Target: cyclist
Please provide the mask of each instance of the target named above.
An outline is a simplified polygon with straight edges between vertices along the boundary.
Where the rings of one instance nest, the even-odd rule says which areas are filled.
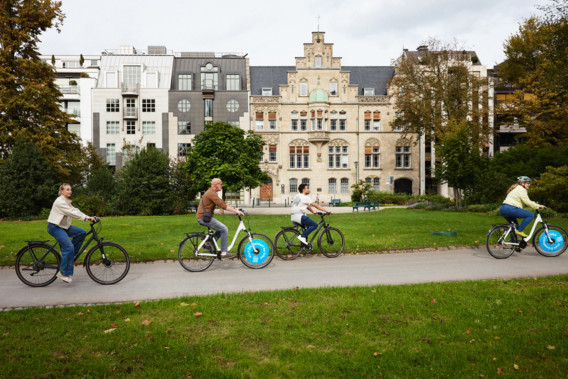
[[[500,208],[500,214],[509,222],[514,222],[516,226],[516,234],[524,238],[529,236],[522,231],[530,224],[534,217],[534,214],[530,211],[523,209],[525,206],[536,209],[539,208],[543,209],[547,207],[530,200],[527,191],[531,184],[532,180],[526,176],[521,176],[517,178],[517,183],[510,187],[507,192],[508,194],[501,207]],[[517,218],[522,218],[524,219],[520,225],[518,223]]]
[[[299,194],[295,196],[294,200],[292,201],[291,216],[291,221],[307,227],[298,238],[302,244],[308,245],[307,239],[310,233],[317,228],[318,224],[307,216],[306,215],[306,209],[313,213],[317,213],[311,208],[313,207],[328,214],[331,214],[331,212],[322,207],[314,201],[308,196],[310,192],[308,184],[303,183],[298,186]]]
[[[218,178],[214,178],[211,183],[211,186],[203,195],[196,214],[197,222],[202,225],[210,228],[216,231],[215,237],[217,240],[220,236],[221,242],[220,254],[222,258],[231,258],[235,256],[234,254],[227,253],[228,247],[228,228],[221,222],[211,217],[210,221],[204,220],[204,212],[207,210],[213,217],[216,206],[228,211],[236,213],[238,215],[243,215],[242,212],[225,203],[216,193],[222,190],[222,181]]]
[[[57,277],[68,283],[71,283],[74,270],[74,263],[75,255],[80,249],[86,234],[86,230],[71,225],[73,219],[79,219],[85,221],[94,221],[96,218],[88,216],[76,208],[72,206],[70,198],[72,191],[70,184],[64,182],[59,188],[59,196],[53,203],[48,219],[48,224],[47,229],[48,233],[56,239],[61,247],[61,256],[60,270],[57,274]]]

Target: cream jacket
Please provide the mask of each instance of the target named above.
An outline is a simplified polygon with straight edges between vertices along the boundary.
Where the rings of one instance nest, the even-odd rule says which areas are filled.
[[[71,200],[62,195],[61,195],[54,201],[48,220],[48,222],[56,225],[64,229],[68,229],[71,225],[72,219],[76,219],[85,220],[88,216],[76,208],[71,205]]]
[[[540,207],[539,204],[529,199],[527,190],[523,186],[519,185],[510,192],[507,196],[503,203],[504,204],[513,206],[521,209],[527,206],[531,208],[536,209]]]

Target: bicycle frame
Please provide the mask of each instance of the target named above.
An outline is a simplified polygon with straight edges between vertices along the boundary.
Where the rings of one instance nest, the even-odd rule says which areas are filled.
[[[217,254],[207,253],[199,253],[200,250],[207,241],[212,240],[215,245],[217,251],[219,251],[219,246],[216,239],[211,237],[213,236],[208,232],[206,236],[198,246],[196,251],[197,251],[196,255],[201,256],[217,257]],[[236,231],[230,246],[228,246],[228,251],[232,250],[236,242],[240,232],[245,231],[247,234],[251,243],[252,243],[252,239],[250,238],[250,234],[245,226],[244,222],[239,215],[239,221],[240,219],[239,225]]]
[[[89,246],[93,240],[97,242],[97,244],[99,244],[105,239],[103,238],[99,238],[98,235],[94,229],[94,224],[91,224],[90,227],[91,228],[89,232],[85,235],[85,239],[90,235],[92,236],[85,242],[84,242],[79,250],[74,256],[74,262],[76,262],[83,253]],[[56,248],[58,244],[57,239],[55,243],[56,244],[51,245],[49,244],[53,249],[58,250]],[[87,265],[85,264],[87,263],[83,262],[83,266]]]
[[[552,242],[548,233],[548,227],[547,223],[543,222],[540,212],[536,211],[537,215],[534,221],[533,226],[528,237],[524,237],[520,240],[530,241],[531,240],[536,229],[539,223],[544,226],[549,243],[553,243]],[[519,246],[521,243],[513,242],[505,242],[510,234],[512,232],[516,229],[516,225],[511,222],[510,227],[503,237],[503,245]]]

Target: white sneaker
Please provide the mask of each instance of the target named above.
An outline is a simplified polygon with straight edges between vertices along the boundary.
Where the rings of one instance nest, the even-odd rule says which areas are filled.
[[[306,239],[305,237],[304,239],[304,237],[300,235],[300,236],[297,237],[297,238],[302,244],[307,245],[308,243]]]
[[[70,276],[65,276],[59,272],[58,272],[56,276],[62,280],[67,283],[71,283],[72,281],[72,277]]]

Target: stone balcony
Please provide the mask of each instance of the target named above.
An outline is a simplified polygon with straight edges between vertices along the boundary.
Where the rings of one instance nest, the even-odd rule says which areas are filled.
[[[312,143],[317,143],[315,142],[321,143],[325,143],[329,142],[330,138],[329,136],[329,132],[325,131],[314,131],[308,133],[308,141]]]

